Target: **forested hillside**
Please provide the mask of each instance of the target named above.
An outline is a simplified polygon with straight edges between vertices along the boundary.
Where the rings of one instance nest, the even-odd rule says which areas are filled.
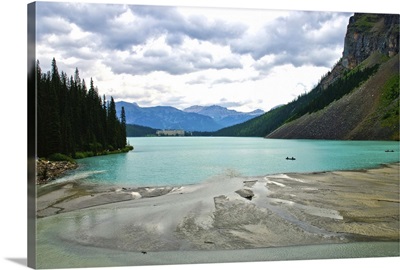
[[[152,128],[138,125],[131,124],[127,124],[126,127],[127,138],[128,137],[138,137],[155,136],[157,131],[157,130]]]
[[[358,140],[399,140],[399,57],[395,56],[385,63],[381,64],[377,72],[361,85],[342,98],[336,101],[317,112],[308,113],[292,121],[286,123],[277,129],[270,133],[267,137],[272,138],[292,138],[315,139],[335,139]]]
[[[214,134],[222,136],[226,135],[237,134],[237,136],[265,136],[283,124],[294,120],[308,113],[316,112],[324,108],[334,101],[339,99],[343,96],[348,93],[356,87],[360,85],[376,72],[378,66],[365,68],[345,72],[341,78],[339,78],[325,89],[319,83],[310,93],[302,95],[284,106],[279,107],[251,121],[225,129],[222,129]]]
[[[95,155],[124,148],[127,144],[126,137],[125,113],[123,109],[119,118],[116,113],[115,103],[112,97],[108,100],[104,97],[100,97],[92,79],[90,80],[89,87],[86,86],[85,80],[80,78],[78,68],[73,76],[69,77],[63,71],[59,72],[57,67],[56,60],[53,59],[50,71],[43,72],[40,67],[39,61],[37,61],[37,151],[38,157],[48,157],[56,153],[61,153],[74,158],[82,157],[83,153],[90,153],[90,155]]]

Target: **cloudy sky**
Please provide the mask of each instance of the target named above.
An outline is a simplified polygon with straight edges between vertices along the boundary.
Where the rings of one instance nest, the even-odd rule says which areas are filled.
[[[310,91],[322,76],[328,72],[341,56],[347,23],[352,13],[285,11],[274,11],[262,9],[248,9],[157,6],[43,2],[37,2],[37,31],[36,56],[44,72],[50,70],[51,60],[55,57],[59,70],[72,76],[76,67],[80,72],[80,76],[88,83],[92,77],[101,95],[113,96],[115,100],[135,102],[144,107],[162,105],[174,106],[181,109],[194,105],[219,105],[241,111],[260,109],[267,111],[276,105],[285,104],[304,92]]]

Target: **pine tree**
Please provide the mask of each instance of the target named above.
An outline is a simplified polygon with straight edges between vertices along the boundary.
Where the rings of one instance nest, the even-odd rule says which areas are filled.
[[[124,147],[127,143],[126,138],[126,119],[125,110],[123,106],[122,106],[121,110],[120,119],[120,140],[119,145],[120,143],[120,148]]]
[[[60,152],[61,148],[61,124],[59,106],[59,97],[58,97],[60,85],[60,78],[57,67],[55,59],[53,57],[52,65],[52,69],[50,77],[49,88],[47,93],[48,97],[48,105],[49,109],[47,133],[47,141],[48,149],[49,153],[55,153]]]
[[[61,79],[60,110],[61,132],[61,140],[62,144],[61,151],[62,153],[66,153],[70,155],[73,153],[72,131],[72,127],[71,118],[72,117],[70,96],[69,83],[67,75],[63,71],[61,74]]]
[[[46,131],[45,133],[47,127],[46,123],[48,123],[47,118],[48,115],[46,109],[48,108],[46,100],[47,96],[45,89],[46,86],[45,81],[46,81],[45,74],[43,74],[41,69],[39,60],[37,60],[36,72],[37,80],[36,78],[37,84],[37,156],[46,156],[48,152],[46,148],[47,144],[46,143]]]
[[[117,120],[115,104],[113,97],[111,97],[111,100],[108,105],[107,112],[107,136],[108,148],[111,150],[115,150],[113,149],[117,147],[117,141],[116,139],[118,131],[116,130],[118,129],[117,124],[118,118]]]

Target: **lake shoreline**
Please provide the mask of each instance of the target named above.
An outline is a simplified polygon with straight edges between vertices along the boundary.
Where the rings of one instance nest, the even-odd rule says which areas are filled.
[[[199,184],[175,187],[142,187],[138,188],[102,187],[81,184],[74,182],[51,184],[38,191],[37,215],[40,226],[49,226],[60,232],[60,236],[67,234],[66,239],[79,246],[134,252],[145,252],[187,250],[223,250],[324,244],[339,244],[356,242],[399,241],[399,163],[384,164],[378,168],[352,171],[341,171],[306,173],[289,173],[256,177],[236,177],[215,179]],[[93,216],[102,215],[102,222],[79,228],[79,236],[75,230],[63,232],[64,224],[54,223],[60,217]],[[105,243],[100,236],[110,230],[109,239]],[[81,237],[82,232],[87,233],[86,239]],[[131,238],[135,235],[140,235],[139,239]]]
[[[67,156],[71,160],[64,160],[58,161],[41,158],[36,159],[36,185],[42,185],[47,184],[64,176],[70,171],[76,170],[79,166],[76,160],[91,157],[98,157],[108,155],[123,154],[134,150],[133,146],[128,145],[122,149],[115,150],[111,151],[104,151],[100,153],[86,152],[79,152],[80,158],[73,159]]]
[[[39,185],[43,185],[60,178],[66,174],[68,172],[74,170],[78,168],[78,164],[76,162],[66,161],[53,161],[42,159],[37,159],[36,162],[36,184]]]
[[[315,140],[268,140],[260,138],[211,138],[195,137],[189,138],[128,138],[130,144],[135,145],[135,151],[124,155],[113,155],[84,159],[79,162],[80,168],[68,175],[68,179],[77,178],[87,175],[86,180],[96,183],[116,185],[124,187],[161,186],[167,185],[174,186],[200,183],[219,174],[253,176],[272,174],[284,172],[307,172],[365,168],[385,163],[399,162],[398,145],[388,142],[331,141]],[[386,149],[394,149],[395,153],[385,153]],[[286,157],[293,157],[297,160],[287,160]]]

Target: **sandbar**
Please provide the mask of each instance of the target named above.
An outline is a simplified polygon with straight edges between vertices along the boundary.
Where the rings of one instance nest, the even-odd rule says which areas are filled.
[[[44,252],[53,244],[52,249],[64,241],[79,247],[143,254],[154,252],[185,251],[209,251],[249,249],[329,244],[342,244],[358,242],[399,242],[399,163],[383,165],[378,168],[353,171],[341,171],[306,173],[289,173],[256,177],[228,176],[215,177],[200,184],[174,187],[111,187],[91,185],[78,182],[56,183],[38,187],[37,209],[38,227],[38,252]],[[399,249],[393,251],[398,257]]]

